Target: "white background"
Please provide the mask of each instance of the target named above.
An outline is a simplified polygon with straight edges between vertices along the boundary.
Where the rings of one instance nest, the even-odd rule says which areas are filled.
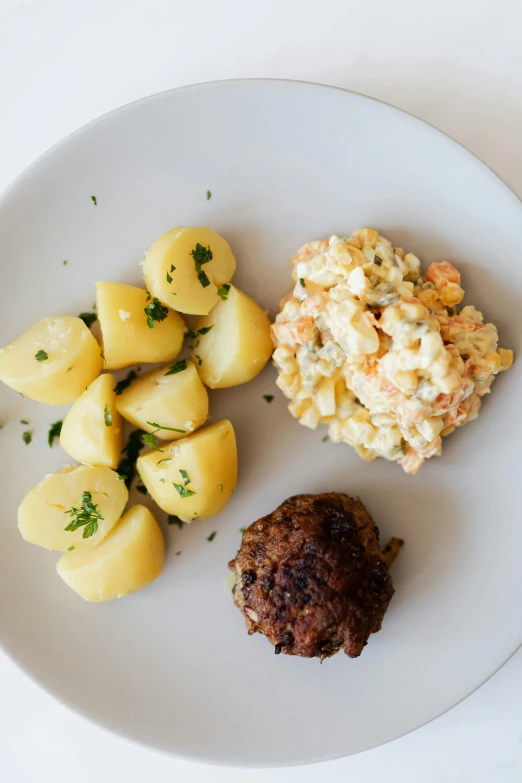
[[[522,196],[522,44],[522,8],[518,0],[267,0],[90,0],[86,3],[63,0],[0,0],[0,190],[47,147],[93,118],[120,105],[161,90],[202,81],[242,77],[280,77],[316,81],[354,89],[393,103],[440,127],[480,156],[516,191]],[[465,780],[474,783],[519,783],[522,778],[522,654],[521,650],[492,680],[454,710],[422,729],[387,746],[351,758],[317,766],[266,771],[213,768],[184,763],[131,744],[93,726],[55,702],[25,677],[4,654],[0,653],[0,780],[10,783],[110,783],[114,780],[200,783],[234,781],[305,783],[328,777],[331,782],[448,783]]]

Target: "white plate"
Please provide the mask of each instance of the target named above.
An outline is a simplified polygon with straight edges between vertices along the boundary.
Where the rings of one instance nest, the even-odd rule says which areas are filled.
[[[23,543],[16,526],[16,509],[27,489],[69,460],[57,445],[51,452],[45,440],[48,426],[65,412],[24,399],[5,387],[0,390],[3,453],[0,489],[3,505],[0,557],[0,637],[5,648],[22,667],[58,698],[106,727],[154,747],[206,762],[252,765],[298,764],[334,758],[378,745],[418,727],[457,703],[499,668],[522,642],[519,606],[522,589],[522,526],[520,522],[521,362],[497,381],[478,421],[446,440],[442,459],[433,459],[413,478],[387,462],[363,463],[349,447],[322,443],[323,432],[303,429],[289,416],[270,367],[250,385],[210,395],[213,418],[230,416],[238,434],[240,473],[237,494],[219,518],[167,530],[168,553],[163,574],[152,586],[123,600],[102,605],[84,604],[54,573],[57,555]],[[229,239],[238,259],[237,283],[274,313],[291,280],[287,260],[302,242],[370,224],[427,262],[449,257],[462,272],[468,298],[499,326],[502,346],[520,348],[522,208],[516,197],[489,169],[450,138],[394,108],[356,94],[310,84],[266,81],[205,84],[158,95],[109,114],[66,139],[36,162],[6,193],[0,205],[0,344],[5,344],[46,314],[75,314],[92,308],[95,279],[141,283],[139,261],[157,235],[178,224],[210,225]],[[381,632],[372,637],[361,658],[353,661],[341,654],[323,663],[278,655],[262,636],[248,637],[241,616],[222,584],[241,537],[238,531],[294,493],[340,490],[360,496],[380,526],[382,537],[401,535],[407,543],[393,570],[396,591]],[[26,417],[35,436],[28,448],[21,440]],[[205,539],[213,529],[219,532],[212,544]],[[270,406],[261,395],[276,392]]]

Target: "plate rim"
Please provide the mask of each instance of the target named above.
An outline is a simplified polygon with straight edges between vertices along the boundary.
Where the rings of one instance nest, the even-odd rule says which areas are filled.
[[[354,95],[367,101],[383,105],[393,111],[406,116],[427,127],[437,135],[444,137],[482,167],[509,192],[522,211],[522,197],[487,163],[478,155],[448,133],[430,122],[419,117],[414,113],[398,107],[389,102],[355,90],[315,81],[281,78],[249,77],[196,82],[155,92],[117,106],[76,128],[43,151],[15,176],[0,192],[0,214],[13,193],[31,177],[33,170],[69,141],[94,127],[113,115],[119,114],[156,99],[184,91],[194,91],[202,88],[226,85],[263,84],[296,85]],[[501,664],[482,680],[468,693],[446,708],[414,728],[377,744],[356,751],[296,762],[260,763],[253,762],[243,763],[232,760],[215,760],[150,744],[136,736],[124,733],[101,719],[92,717],[86,710],[66,697],[58,695],[24,664],[6,643],[0,633],[0,649],[19,671],[29,678],[31,683],[59,704],[109,734],[146,749],[170,757],[211,767],[254,769],[273,769],[314,765],[358,755],[386,745],[411,734],[428,725],[457,707],[474,694],[503,668],[522,647],[522,640]]]

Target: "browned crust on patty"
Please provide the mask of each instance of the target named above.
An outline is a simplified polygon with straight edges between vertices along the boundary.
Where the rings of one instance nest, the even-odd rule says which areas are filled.
[[[371,633],[379,630],[394,589],[378,541],[378,529],[360,501],[341,493],[324,493],[317,495],[297,495],[286,500],[272,513],[256,521],[244,532],[241,546],[236,557],[228,566],[238,575],[233,598],[244,615],[249,633],[262,632],[275,647],[275,651],[305,657],[327,658],[343,647],[347,656],[356,657],[360,655]]]

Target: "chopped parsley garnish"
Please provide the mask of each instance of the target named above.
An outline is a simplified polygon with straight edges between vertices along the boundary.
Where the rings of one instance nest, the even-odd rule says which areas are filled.
[[[136,461],[144,444],[142,439],[143,431],[136,430],[130,433],[127,443],[122,450],[122,457],[117,469],[118,474],[123,477],[127,488],[130,488],[136,472]]]
[[[136,490],[142,494],[147,494],[147,490],[144,484],[137,484],[136,486]]]
[[[183,521],[178,517],[174,515],[168,515],[167,518],[167,523],[170,525],[175,525],[177,526],[181,529],[183,526]]]
[[[55,438],[60,436],[63,423],[62,421],[58,421],[51,424],[48,433],[48,444],[50,448],[52,448],[54,439]]]
[[[158,465],[162,463],[163,462],[171,461],[171,458],[163,458],[156,463]]]
[[[84,491],[82,498],[82,504],[80,508],[73,507],[63,513],[71,515],[71,522],[66,526],[65,530],[72,533],[81,527],[84,527],[82,538],[87,539],[96,533],[98,529],[98,520],[103,520],[103,517],[97,506],[92,502],[92,494],[88,491]]]
[[[150,301],[152,297],[151,296],[150,292],[147,289],[146,294],[147,294],[146,298],[146,301]]]
[[[95,321],[97,320],[97,316],[96,313],[92,313],[84,312],[85,313],[80,313],[78,317],[82,320],[83,320],[87,327],[90,328]]]
[[[178,373],[186,369],[187,365],[187,360],[180,360],[171,366],[165,374],[166,376]]]
[[[130,385],[137,377],[137,373],[132,369],[128,374],[126,378],[118,382],[114,388],[115,395],[121,395],[123,391],[127,389]]]
[[[202,266],[211,261],[213,257],[212,252],[209,246],[206,248],[199,243],[197,243],[196,248],[191,251],[191,254],[194,260],[198,279],[203,288],[210,285],[210,280],[204,271],[202,271]]]
[[[172,431],[175,432],[185,434],[187,430],[180,429],[164,426],[154,422],[147,421],[146,423],[150,426],[155,427],[157,431],[162,430]]]
[[[97,206],[97,200],[96,196],[92,195],[91,196],[91,200],[94,205]]]
[[[105,356],[103,352],[100,352],[100,359],[101,357],[104,362],[105,360]]]
[[[157,442],[156,438],[155,433],[145,433],[142,437],[144,442],[151,448],[161,453],[165,450],[158,448],[156,444]]]
[[[328,438],[328,436],[323,436],[322,441],[323,442],[327,442]]]
[[[207,201],[211,199],[212,195],[211,191],[209,190],[207,190],[206,193],[206,197]]]
[[[195,492],[187,488],[186,486],[179,484],[173,482],[173,486],[177,491],[180,496],[180,497],[184,498],[192,496],[196,494]]]
[[[195,354],[195,358],[197,359],[199,366],[201,366],[203,361],[199,355]]]
[[[104,418],[105,426],[110,427],[112,426],[113,422],[112,412],[109,404],[105,404],[104,409]]]
[[[122,481],[123,481],[127,478],[126,477],[125,475],[119,475],[118,473],[117,478],[117,480]]]
[[[27,420],[20,420],[20,423],[24,425],[29,425],[29,421]]]
[[[184,337],[188,339],[196,339],[200,336],[207,334],[213,327],[213,325],[209,325],[211,326],[203,327],[199,330],[189,330],[185,333]]]
[[[171,273],[176,270],[176,267],[172,264],[171,263],[170,270]]]
[[[69,552],[73,551],[75,548],[74,544],[73,546],[70,547],[66,550]]]
[[[305,286],[305,282],[304,278],[300,278],[299,281],[300,285],[304,288]]]
[[[39,362],[46,361],[49,357],[46,351],[42,349],[40,349],[35,355],[35,359]]]
[[[274,395],[265,395],[267,394],[263,395],[263,399],[268,403],[270,403],[273,401],[274,397]]]
[[[230,284],[224,284],[218,289],[217,293],[219,297],[223,300],[227,300],[229,292],[230,288]]]
[[[239,530],[239,532],[243,533],[245,532],[247,528],[243,527],[242,526]]]
[[[167,271],[166,276],[167,283],[172,283],[172,278],[171,276]]]
[[[32,439],[32,435],[30,432],[26,431],[27,432],[23,432],[22,437],[23,440],[26,445],[28,445],[31,443]]]
[[[155,296],[150,303],[143,309],[147,317],[147,324],[150,329],[155,328],[155,322],[162,322],[168,315],[168,308],[161,303]]]
[[[215,486],[219,487],[221,492],[223,492],[224,488],[224,484],[222,483]]]
[[[190,482],[190,478],[188,473],[186,470],[180,469],[179,471],[181,475],[184,480],[184,484],[185,486],[189,484]]]
[[[217,535],[217,531],[213,531],[207,538],[208,543],[209,542],[212,542],[216,536]]]
[[[68,264],[68,261],[67,260],[63,260],[62,264],[64,265],[64,266]]]

